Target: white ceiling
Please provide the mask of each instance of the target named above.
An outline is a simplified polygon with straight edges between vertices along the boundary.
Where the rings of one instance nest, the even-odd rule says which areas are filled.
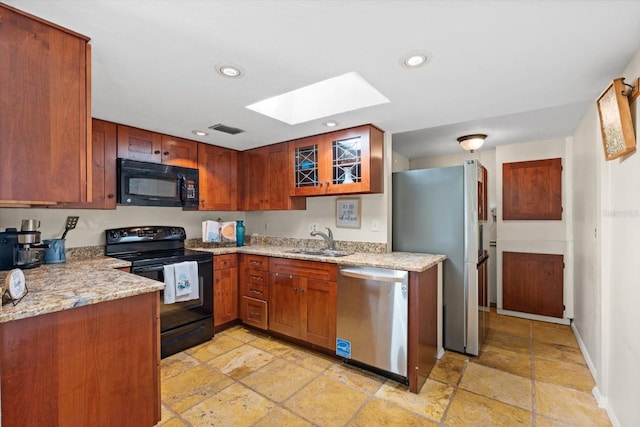
[[[640,0],[433,1],[209,0],[157,1],[149,0],[2,0],[9,4],[91,37],[92,48],[92,116],[239,150],[329,131],[321,123],[330,118],[339,122],[338,129],[370,122],[393,134],[393,149],[411,158],[461,152],[455,138],[468,133],[488,133],[487,146],[570,136],[587,109],[615,77],[626,77],[629,82],[638,77],[617,75],[640,46]],[[292,126],[261,115],[244,107],[260,100],[352,71],[357,72],[392,102]],[[400,56],[415,49],[429,51],[432,60],[425,66],[411,71],[398,65]],[[197,137],[190,132],[220,123],[247,131],[234,136],[212,131],[207,137]],[[224,78],[215,72],[216,65],[232,63],[246,71],[240,79]]]

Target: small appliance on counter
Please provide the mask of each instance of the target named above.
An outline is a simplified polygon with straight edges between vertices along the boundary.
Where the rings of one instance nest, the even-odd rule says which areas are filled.
[[[22,220],[21,229],[20,231],[14,228],[7,228],[4,232],[0,233],[0,269],[5,270],[11,269],[15,267],[26,269],[38,267],[42,264],[45,250],[49,245],[45,243],[41,242],[41,232],[36,230],[40,227],[40,221],[36,220]]]

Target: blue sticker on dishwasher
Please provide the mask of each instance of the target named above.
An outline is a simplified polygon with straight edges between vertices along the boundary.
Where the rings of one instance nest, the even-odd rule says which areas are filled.
[[[338,338],[337,340],[336,338],[336,354],[339,356],[351,359],[351,343],[350,341]]]

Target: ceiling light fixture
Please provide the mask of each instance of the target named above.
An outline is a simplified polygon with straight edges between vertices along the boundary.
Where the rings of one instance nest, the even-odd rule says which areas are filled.
[[[413,51],[403,55],[400,59],[400,64],[405,68],[413,69],[421,66],[427,63],[431,55],[426,52],[422,51]]]
[[[225,64],[227,65],[220,65],[216,67],[217,72],[221,75],[225,77],[235,78],[239,77],[243,74],[241,69],[238,66]]]
[[[473,135],[468,135],[457,138],[459,143],[462,148],[471,152],[472,153],[481,147],[488,135],[482,134],[471,134]]]
[[[323,125],[327,127],[335,127],[339,124],[335,121],[325,121],[327,122],[323,122]]]
[[[198,136],[204,136],[208,135],[208,133],[200,130],[193,130],[192,133]]]

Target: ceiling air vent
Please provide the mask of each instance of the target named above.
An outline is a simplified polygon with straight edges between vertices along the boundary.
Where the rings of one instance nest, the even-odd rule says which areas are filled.
[[[236,128],[222,124],[216,124],[209,127],[209,129],[210,129],[222,132],[229,134],[234,135],[244,132],[244,130],[237,128]]]

